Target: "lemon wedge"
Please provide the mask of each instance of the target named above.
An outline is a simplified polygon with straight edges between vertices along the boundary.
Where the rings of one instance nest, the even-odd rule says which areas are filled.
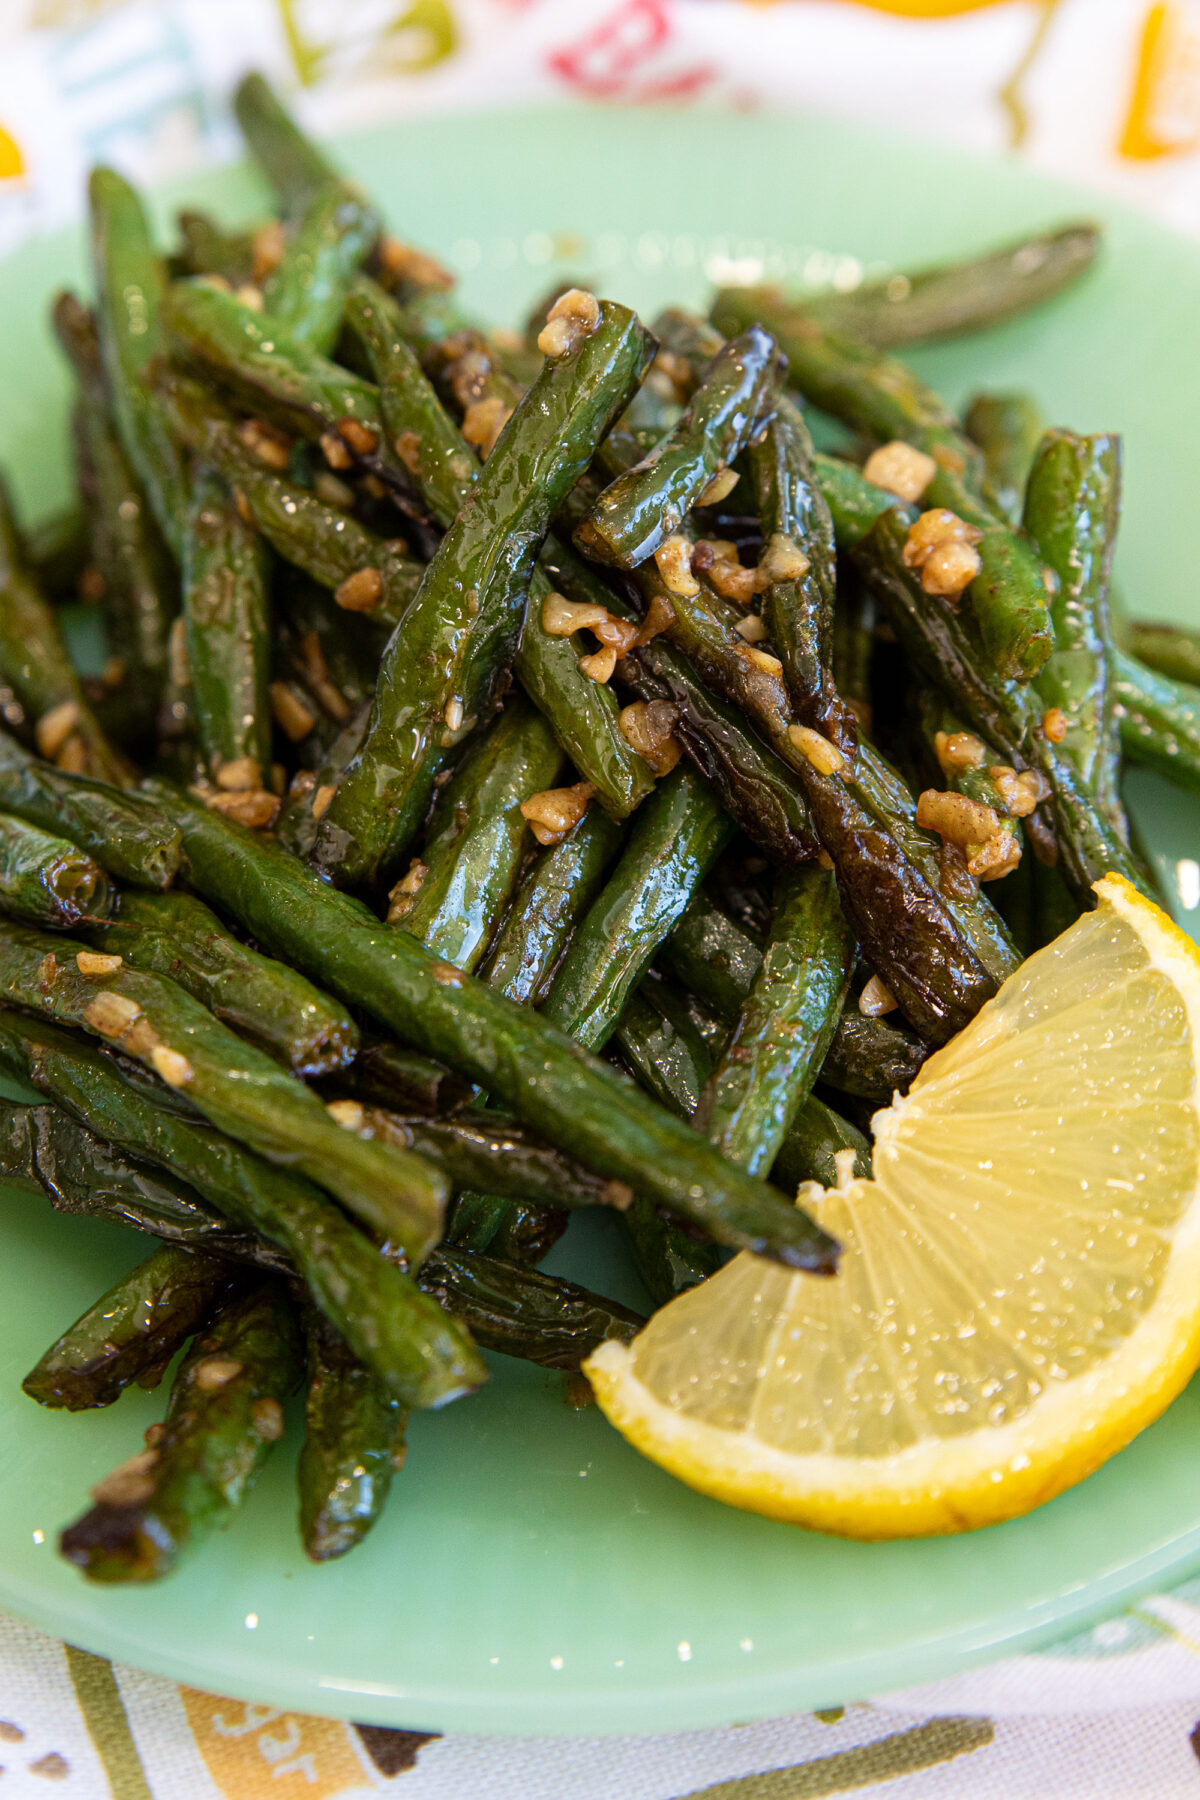
[[[968,1530],[1024,1513],[1086,1476],[1162,1412],[1200,1363],[1200,952],[1167,916],[1118,876],[1096,883],[1099,906],[1025,963],[963,1033],[927,1061],[909,1094],[875,1117],[874,1179],[802,1188],[798,1199],[844,1245],[840,1273],[831,1280],[793,1274],[746,1254],[658,1312],[630,1346],[606,1342],[585,1365],[603,1412],[635,1447],[697,1489],[743,1508],[829,1532],[872,1539]]]

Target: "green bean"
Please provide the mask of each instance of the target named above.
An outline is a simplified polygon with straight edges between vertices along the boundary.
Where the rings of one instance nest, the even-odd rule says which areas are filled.
[[[1200,633],[1186,627],[1168,623],[1131,619],[1123,622],[1116,635],[1122,647],[1127,653],[1154,673],[1193,686],[1200,686]]]
[[[210,461],[235,491],[254,524],[280,556],[324,587],[337,589],[365,571],[375,571],[380,579],[377,593],[360,596],[364,611],[394,620],[405,612],[419,585],[425,567],[408,556],[404,540],[384,540],[351,515],[288,479],[272,473],[246,448],[231,417],[197,383],[175,375],[159,386],[174,431],[198,454]]]
[[[107,695],[107,711],[119,705],[134,738],[144,737],[152,728],[167,667],[169,625],[178,609],[176,574],[142,489],[110,419],[107,392],[94,316],[72,295],[64,292],[57,297],[52,314],[56,334],[79,378],[82,392],[73,417],[77,467],[88,509],[91,556],[104,584],[103,604],[107,649],[121,667],[115,693]]]
[[[577,924],[592,903],[621,840],[620,829],[601,811],[591,807],[562,841],[543,850],[522,883],[510,911],[480,972],[485,982],[508,999],[537,1005],[544,997],[556,965]]]
[[[294,341],[329,355],[339,334],[348,286],[379,235],[379,217],[350,184],[339,180],[325,183],[311,192],[294,224],[279,264],[263,285],[263,310],[284,327]]]
[[[354,1061],[341,1080],[352,1096],[400,1112],[419,1111],[428,1115],[452,1113],[474,1096],[475,1088],[429,1058],[367,1028]]]
[[[775,340],[754,324],[718,351],[680,422],[644,461],[619,476],[599,497],[575,532],[576,544],[595,559],[629,570],[648,558],[672,535],[718,474],[736,458],[774,410],[773,385],[781,365]]]
[[[773,922],[754,987],[743,1003],[733,1035],[705,1091],[696,1121],[724,1153],[756,1173],[769,1172],[794,1116],[808,1096],[836,1028],[847,991],[855,950],[840,909],[834,877],[821,868],[781,874],[776,883]]]
[[[88,181],[99,335],[117,429],[126,452],[145,491],[164,539],[178,558],[189,485],[184,463],[158,408],[150,383],[151,366],[166,353],[167,340],[163,325],[164,279],[141,204],[131,186],[112,169],[96,168]]]
[[[255,233],[248,231],[229,231],[221,227],[210,215],[194,209],[182,209],[175,215],[180,241],[180,257],[186,272],[193,275],[217,275],[236,288],[253,281],[255,259]]]
[[[1111,821],[1121,837],[1128,835],[1117,791],[1119,733],[1109,692],[1108,643],[1111,637],[1108,588],[1120,505],[1121,441],[1110,434],[1085,436],[1054,429],[1043,436],[1028,479],[1023,523],[1055,575],[1058,586],[1050,605],[1056,648],[1035,682],[1039,699],[1062,712],[1067,731],[1058,743],[1058,754],[1073,768],[1085,792],[1099,797],[1102,790],[1111,795],[1117,814]]]
[[[410,488],[409,472],[383,433],[376,387],[292,339],[274,319],[201,282],[174,283],[163,301],[162,320],[189,356],[252,411],[312,440],[327,439],[362,467],[404,494]]]
[[[111,1405],[133,1381],[144,1387],[157,1386],[174,1354],[205,1322],[231,1290],[232,1274],[229,1263],[172,1245],[163,1245],[116,1282],[57,1339],[22,1382],[24,1393],[44,1406],[80,1410]]]
[[[1189,685],[1150,671],[1119,649],[1112,654],[1113,691],[1118,710],[1122,751],[1129,760],[1148,768],[1185,791],[1200,793],[1200,693]]]
[[[832,518],[812,470],[812,443],[800,412],[781,395],[776,415],[748,455],[767,554],[761,566],[764,571],[780,570],[761,595],[760,612],[775,650],[783,664],[785,680],[800,721],[826,736],[843,750],[852,751],[857,739],[856,720],[834,687],[831,670],[836,566]]]
[[[277,1283],[267,1283],[228,1303],[204,1336],[197,1339],[176,1374],[163,1432],[154,1445],[110,1475],[95,1491],[95,1506],[61,1533],[61,1553],[93,1580],[107,1583],[155,1580],[170,1571],[195,1539],[227,1520],[248,1495],[271,1448],[283,1432],[282,1403],[299,1383],[302,1351],[290,1301]]]
[[[982,449],[985,465],[984,493],[1002,517],[1014,524],[1020,524],[1027,482],[1044,428],[1042,413],[1034,397],[1022,392],[977,394],[964,413],[964,424],[968,437]]]
[[[538,792],[552,787],[562,767],[562,753],[543,718],[519,700],[510,702],[491,731],[469,751],[437,801],[422,853],[411,872],[413,892],[395,890],[388,922],[398,923],[446,961],[473,972],[483,957],[517,881],[529,830],[520,806]]]
[[[104,953],[120,955],[133,968],[170,977],[226,1024],[280,1059],[298,1075],[316,1077],[340,1071],[354,1060],[360,1034],[348,1011],[288,966],[239,942],[201,901],[186,893],[152,894],[125,893],[116,917],[88,931],[89,942]]]
[[[837,1251],[803,1214],[779,1203],[769,1188],[736,1170],[691,1131],[636,1094],[615,1072],[581,1050],[538,1013],[505,1000],[472,978],[432,957],[410,935],[383,927],[363,905],[308,872],[288,854],[162,783],[152,784],[184,831],[190,883],[230,913],[259,940],[346,1001],[365,1010],[404,1040],[494,1093],[525,1123],[599,1173],[615,1178],[692,1218],[715,1237],[797,1267],[830,1268]]]
[[[395,1262],[389,1260],[304,1178],[268,1163],[208,1127],[181,1120],[127,1086],[100,1053],[39,1021],[0,1011],[0,1062],[7,1074],[64,1105],[101,1138],[191,1184],[207,1202],[238,1227],[259,1233],[295,1264],[315,1302],[361,1360],[370,1366],[404,1406],[438,1406],[478,1386],[487,1374],[470,1341]],[[148,1219],[166,1219],[173,1237],[182,1235],[181,1204],[168,1208],[161,1185],[147,1202],[140,1187],[135,1201],[123,1203],[129,1220],[145,1228]],[[212,1233],[203,1242],[218,1247]]]
[[[450,1313],[469,1322],[472,1334],[483,1348],[556,1369],[576,1370],[597,1345],[609,1339],[629,1343],[646,1322],[640,1314],[574,1283],[495,1258],[444,1247],[435,1252],[422,1272],[422,1284]]]
[[[619,680],[645,702],[665,701],[677,711],[672,733],[690,760],[711,785],[722,806],[748,837],[775,861],[786,866],[797,866],[811,859],[817,842],[806,800],[793,775],[748,726],[744,713],[705,685],[673,644],[656,640],[630,652],[618,666]]]
[[[1024,684],[999,681],[967,630],[966,624],[947,606],[934,607],[903,562],[904,522],[885,515],[854,554],[899,638],[918,668],[949,696],[974,733],[998,748],[1016,769],[1031,765],[1048,780],[1060,863],[1080,905],[1093,904],[1092,883],[1113,869],[1140,887],[1145,880],[1122,840],[1081,786],[1073,768],[1042,730],[1040,704]]]
[[[139,887],[164,888],[171,882],[180,864],[180,832],[158,804],[142,795],[125,792],[104,782],[68,774],[30,755],[8,734],[0,730],[0,808],[71,841],[91,854],[113,877]]]
[[[186,1098],[214,1125],[281,1165],[301,1168],[377,1229],[395,1238],[415,1264],[438,1237],[446,1182],[416,1156],[343,1128],[300,1081],[283,1071],[272,1058],[241,1041],[171,979],[125,967],[95,971],[95,957],[68,939],[54,938],[0,922],[0,987],[10,1003],[23,1005],[86,1030],[152,1068],[171,1087],[186,1088]]]
[[[593,785],[600,803],[616,819],[631,813],[653,786],[650,770],[624,739],[617,724],[618,704],[610,689],[586,676],[569,641],[547,633],[541,615],[557,576],[557,568],[570,554],[549,538],[530,583],[526,621],[514,663],[515,672],[582,777]],[[360,281],[349,295],[346,320],[364,344],[380,387],[381,413],[388,438],[403,449],[423,497],[438,523],[449,528],[468,496],[479,473],[479,463],[446,412],[406,340],[400,308],[372,282]]]
[[[720,328],[733,332],[755,317],[776,335],[788,359],[790,377],[808,399],[854,427],[883,440],[905,440],[932,457],[938,468],[922,498],[924,506],[947,508],[981,533],[978,549],[982,568],[966,591],[986,647],[1001,676],[1029,680],[1050,655],[1052,638],[1041,566],[1026,541],[998,519],[976,497],[983,479],[983,459],[940,399],[907,368],[865,344],[828,332],[812,318],[790,316],[786,307],[759,303],[753,291],[730,289],[718,296],[713,316]]]
[[[264,77],[255,71],[244,76],[233,93],[233,110],[253,155],[272,184],[286,211],[295,211],[306,203],[313,190],[339,179],[333,165],[298,126]]]
[[[308,1557],[317,1563],[343,1556],[367,1535],[385,1506],[394,1473],[403,1461],[406,1414],[387,1388],[350,1350],[319,1313],[310,1308],[304,1319],[307,1353],[306,1430],[297,1470],[301,1537]]]
[[[39,746],[54,757],[70,758],[77,768],[97,777],[128,786],[134,773],[123,757],[109,745],[88,703],[50,604],[40,592],[24,560],[24,553],[6,486],[0,480],[0,679],[10,686],[35,729]]]
[[[845,292],[797,299],[797,307],[829,328],[863,339],[880,348],[921,343],[980,330],[1021,314],[1075,282],[1093,262],[1100,246],[1100,228],[1082,221],[1014,241],[993,251],[958,262],[936,265],[910,273],[894,273]]]
[[[40,588],[53,600],[74,599],[89,555],[88,519],[82,506],[74,501],[52,513],[44,516],[22,531],[26,558]]]
[[[602,1049],[621,1015],[626,1000],[698,886],[732,835],[732,826],[709,789],[693,772],[681,767],[661,783],[639,813],[617,865],[568,946],[542,1008],[543,1015],[591,1051]]]
[[[714,1013],[729,1026],[734,1023],[757,978],[762,960],[762,946],[744,929],[702,894],[697,895],[660,951],[659,962],[711,1006]],[[895,1091],[906,1091],[929,1052],[929,1046],[909,1038],[879,1018],[864,1018],[853,1000],[845,1006],[820,1069],[820,1079],[849,1094],[887,1103]]]
[[[405,850],[427,805],[435,776],[465,723],[486,707],[498,678],[510,665],[520,637],[533,559],[559,502],[590,460],[596,444],[635,386],[649,352],[646,334],[629,310],[605,302],[597,328],[561,357],[550,360],[504,430],[465,506],[443,539],[401,630],[393,636],[381,665],[371,726],[362,749],[348,770],[320,824],[313,857],[315,867],[346,886],[374,877]]]
[[[573,1208],[598,1205],[622,1208],[630,1198],[625,1185],[597,1176],[570,1155],[545,1143],[535,1134],[498,1110],[461,1109],[448,1117],[370,1109],[364,1114],[364,1129],[384,1141],[412,1149],[444,1173],[455,1188],[492,1193],[502,1199],[526,1200],[537,1207]]]
[[[612,1039],[639,1081],[660,1104],[688,1119],[695,1115],[714,1066],[714,1058],[688,1016],[684,1003],[665,981],[647,978],[630,995]]]
[[[182,543],[183,611],[194,717],[207,772],[219,784],[228,764],[240,787],[259,788],[271,761],[271,719],[269,703],[269,622],[265,556],[260,538],[245,522],[224,483],[212,471],[201,468],[196,475]]]
[[[55,929],[70,929],[84,921],[104,918],[112,908],[114,897],[109,883],[100,865],[67,840],[49,834],[15,816],[0,814],[0,911],[27,923]]]
[[[773,1176],[779,1187],[795,1192],[803,1182],[814,1181],[825,1187],[835,1187],[842,1181],[837,1164],[839,1153],[850,1151],[854,1154],[853,1174],[855,1178],[869,1178],[871,1173],[871,1144],[856,1127],[814,1095],[810,1095],[795,1116],[775,1161]]]
[[[896,511],[910,524],[916,517],[915,509],[904,504],[893,494],[870,481],[853,465],[837,457],[815,452],[812,459],[813,471],[830,512],[838,549],[852,549],[861,541],[885,512]]]

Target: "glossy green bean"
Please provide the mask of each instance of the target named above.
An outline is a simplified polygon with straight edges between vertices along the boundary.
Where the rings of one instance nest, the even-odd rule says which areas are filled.
[[[210,1128],[181,1119],[126,1085],[112,1064],[94,1049],[40,1021],[0,1011],[0,1064],[8,1075],[61,1104],[102,1139],[188,1183],[239,1230],[243,1247],[247,1230],[260,1234],[297,1268],[315,1302],[358,1356],[373,1369],[404,1406],[437,1406],[474,1389],[487,1377],[470,1340],[395,1262],[388,1259],[316,1188],[300,1176],[266,1162]],[[128,1221],[185,1242],[198,1242],[186,1227],[186,1201],[164,1188],[160,1177],[157,1189],[146,1189],[140,1181],[116,1200]],[[77,1173],[70,1196],[72,1211],[80,1208],[80,1184]],[[201,1247],[218,1247],[217,1234],[205,1230]],[[109,1191],[118,1196],[117,1170],[109,1169]],[[54,1158],[56,1178],[63,1158]]]
[[[362,1363],[316,1309],[308,1310],[304,1319],[307,1366],[304,1439],[297,1470],[301,1538],[308,1558],[317,1563],[345,1555],[365,1537],[383,1511],[395,1471],[403,1464],[406,1412],[370,1368]]]
[[[208,775],[219,783],[227,764],[236,765],[240,786],[259,788],[270,765],[271,747],[269,610],[266,561],[262,541],[243,519],[226,485],[212,470],[200,469],[196,475],[182,540],[183,613],[194,720]]]
[[[510,1000],[536,1005],[542,1000],[560,957],[578,923],[593,902],[621,841],[620,829],[604,812],[592,807],[562,841],[543,850],[522,883],[480,974],[486,983]]]
[[[428,803],[434,779],[458,733],[488,705],[498,678],[510,665],[518,645],[534,557],[560,501],[590,460],[596,444],[628,398],[650,353],[646,334],[633,314],[606,301],[597,328],[559,358],[551,359],[510,420],[466,503],[445,536],[400,631],[395,634],[381,664],[372,721],[362,749],[348,769],[321,821],[313,854],[314,866],[345,886],[375,877],[404,852]]]
[[[291,1302],[279,1283],[269,1282],[229,1301],[203,1336],[198,1337],[176,1373],[163,1432],[155,1445],[116,1471],[97,1489],[94,1507],[64,1530],[59,1541],[62,1554],[94,1581],[109,1583],[155,1580],[170,1571],[195,1540],[228,1518],[247,1497],[271,1448],[283,1432],[282,1403],[299,1383],[302,1354]]]
[[[8,734],[0,730],[0,808],[48,831],[61,835],[88,852],[117,880],[152,889],[168,887],[180,865],[180,832],[158,804],[143,795],[130,793],[103,782],[67,774],[29,754]]]
[[[240,1040],[170,978],[124,967],[96,972],[94,960],[70,939],[56,938],[0,922],[0,990],[10,1004],[23,1005],[91,1033],[153,1069],[170,1087],[185,1088],[187,1098],[210,1122],[282,1166],[299,1168],[333,1192],[350,1210],[401,1244],[414,1265],[437,1239],[448,1189],[444,1179],[418,1158],[394,1146],[377,1143],[339,1124],[301,1082],[281,1069],[274,1059]]]
[[[241,943],[200,900],[187,893],[149,894],[132,892],[123,894],[117,916],[87,932],[89,942],[102,952],[120,955],[133,968],[170,977],[221,1020],[280,1059],[298,1075],[315,1078],[342,1070],[355,1059],[359,1038],[358,1028],[347,1010],[290,967]]]
[[[1015,524],[1020,523],[1028,478],[1045,427],[1037,401],[1026,392],[981,393],[972,400],[964,413],[964,424],[968,437],[982,449],[985,465],[984,494],[1003,517]]]
[[[56,1340],[22,1382],[23,1392],[43,1406],[79,1410],[110,1405],[135,1380],[141,1387],[155,1387],[178,1349],[202,1326],[231,1291],[232,1271],[228,1262],[172,1245],[163,1245],[119,1279]]]
[[[385,928],[364,906],[321,880],[281,850],[163,783],[152,784],[184,832],[190,883],[238,919],[255,937],[353,1006],[360,1006],[403,1039],[502,1098],[517,1116],[600,1174],[613,1177],[692,1218],[714,1236],[798,1267],[831,1268],[837,1249],[801,1213],[781,1204],[769,1188],[738,1171],[694,1133],[636,1094],[614,1071],[582,1051],[540,1014],[507,1001],[481,983],[432,957],[410,935]]]
[[[73,844],[12,815],[0,814],[0,911],[25,923],[55,929],[70,929],[86,921],[104,919],[114,904],[113,891],[101,867]]]

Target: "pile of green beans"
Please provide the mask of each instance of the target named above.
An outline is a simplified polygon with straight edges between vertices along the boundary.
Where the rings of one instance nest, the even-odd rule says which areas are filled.
[[[60,1210],[123,1224],[155,1242],[24,1374],[24,1393],[43,1407],[87,1410],[174,1373],[165,1415],[61,1535],[62,1554],[100,1583],[155,1580],[234,1514],[284,1427],[283,1402],[304,1390],[297,1520],[314,1562],[344,1556],[375,1524],[402,1463],[408,1414],[468,1398],[503,1354],[578,1376],[591,1349],[640,1330],[642,1312],[536,1267],[583,1205],[615,1212],[649,1311],[745,1251],[812,1279],[836,1277],[838,1247],[792,1199],[801,1184],[870,1173],[868,1123],[1041,943],[1071,920],[1108,868],[1148,887],[1121,805],[1125,758],[1200,792],[1200,636],[1113,618],[1108,585],[1120,503],[1120,439],[1045,428],[1030,395],[978,394],[961,419],[890,352],[1009,317],[1066,289],[1098,254],[1097,231],[1075,224],[965,261],[831,296],[726,290],[708,320],[671,310],[647,328],[628,306],[575,289],[551,295],[522,342],[466,318],[435,260],[390,236],[378,213],[252,75],[233,106],[279,215],[247,228],[188,211],[164,256],[133,188],[109,168],[89,180],[94,297],[57,296],[52,323],[77,385],[71,426],[79,504],[24,531],[0,479],[0,1072],[32,1098],[0,1102],[0,1177]],[[108,645],[103,675],[79,671],[56,607],[86,599]],[[815,452],[809,427],[822,412],[856,433],[857,459]]]

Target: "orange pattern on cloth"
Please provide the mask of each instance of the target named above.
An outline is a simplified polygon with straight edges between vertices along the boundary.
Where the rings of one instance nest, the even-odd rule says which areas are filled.
[[[1200,146],[1200,34],[1194,16],[1177,4],[1161,3],[1150,6],[1144,22],[1129,109],[1118,145],[1119,154],[1138,161],[1191,151]]]
[[[195,1741],[215,1786],[229,1800],[291,1800],[302,1795],[309,1800],[327,1800],[348,1790],[373,1786],[369,1766],[355,1750],[353,1728],[338,1721],[220,1698],[182,1685],[180,1693]]]

